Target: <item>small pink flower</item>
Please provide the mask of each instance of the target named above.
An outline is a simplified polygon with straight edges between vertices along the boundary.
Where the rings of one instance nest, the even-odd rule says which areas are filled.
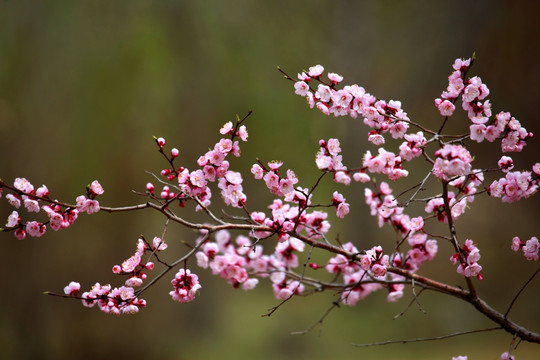
[[[168,245],[161,239],[157,237],[154,237],[153,240],[152,245],[153,249],[155,249],[158,251],[162,251],[166,249],[167,249]]]
[[[424,225],[423,217],[419,216],[418,217],[412,218],[409,223],[409,226],[410,230],[414,231],[418,231],[422,229]]]
[[[141,254],[137,252],[135,254],[128,259],[123,262],[121,266],[124,273],[132,273],[141,262]]]
[[[64,289],[64,293],[67,295],[73,296],[78,294],[80,291],[80,283],[72,281]]]
[[[246,142],[248,138],[248,134],[247,129],[245,125],[241,125],[238,131],[238,135],[242,141]]]
[[[20,219],[19,215],[17,211],[13,211],[9,216],[7,222],[5,226],[8,228],[11,228],[17,226],[20,220]]]
[[[341,76],[336,73],[328,73],[327,75],[329,79],[332,84],[336,84],[340,83],[343,79],[343,76]]]
[[[36,190],[36,196],[41,197],[47,197],[50,193],[46,185],[42,185],[41,187]]]
[[[455,107],[453,103],[448,100],[435,99],[435,103],[442,116],[452,116],[455,109]]]
[[[103,187],[101,185],[97,180],[95,180],[91,183],[90,188],[90,192],[94,195],[100,195],[104,193]]]
[[[308,75],[311,77],[317,77],[321,76],[324,71],[324,67],[320,65],[316,65],[309,68]]]
[[[258,164],[254,164],[251,169],[251,173],[253,174],[255,179],[262,179],[264,172],[263,168]]]
[[[14,181],[14,187],[22,192],[27,194],[31,193],[34,189],[34,186],[25,178],[16,178]]]
[[[371,131],[368,137],[368,141],[372,143],[377,146],[381,145],[385,143],[385,141],[384,137],[380,134],[376,133],[377,132]]]
[[[295,94],[302,96],[306,96],[309,92],[310,91],[309,86],[305,81],[299,81],[294,84],[295,92]]]
[[[159,137],[156,141],[159,147],[162,148],[163,148],[166,142],[164,138],[163,137]]]
[[[222,135],[226,135],[232,133],[233,129],[233,125],[231,121],[230,121],[226,123],[225,123],[221,129],[220,128],[220,132]]]
[[[498,165],[501,170],[506,173],[513,169],[514,167],[513,159],[507,156],[502,156],[500,160],[498,161]]]
[[[5,197],[8,202],[17,209],[20,208],[21,202],[20,198],[17,196],[13,194],[10,193],[5,196]]]

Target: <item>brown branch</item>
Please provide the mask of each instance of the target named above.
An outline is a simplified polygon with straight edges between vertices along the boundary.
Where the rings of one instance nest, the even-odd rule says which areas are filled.
[[[376,346],[392,344],[397,344],[399,343],[404,344],[413,342],[417,342],[439,340],[464,335],[475,333],[491,331],[503,329],[500,327],[495,327],[493,328],[482,329],[476,330],[464,331],[446,335],[436,337],[422,338],[413,339],[395,340],[390,340],[383,342],[363,344],[352,344],[353,346],[362,347]]]

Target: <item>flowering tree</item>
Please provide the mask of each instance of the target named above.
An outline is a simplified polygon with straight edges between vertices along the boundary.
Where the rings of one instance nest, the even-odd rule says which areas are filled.
[[[51,295],[79,299],[85,307],[97,307],[103,312],[115,315],[136,313],[148,304],[140,296],[155,283],[173,271],[171,298],[182,303],[195,300],[201,288],[198,277],[191,269],[194,264],[221,277],[235,288],[254,289],[263,278],[270,281],[274,295],[280,302],[266,314],[270,315],[294,296],[329,290],[339,293],[330,310],[341,304],[353,306],[373,292],[386,291],[388,301],[395,302],[403,298],[407,287],[412,290],[412,303],[417,302],[418,292],[433,290],[468,302],[497,325],[495,329],[502,329],[513,336],[510,349],[500,356],[510,360],[516,339],[540,343],[540,335],[510,320],[508,316],[520,293],[540,270],[536,271],[515,296],[505,312],[499,312],[477,295],[476,284],[483,279],[480,250],[483,244],[456,236],[456,220],[463,215],[476,196],[485,195],[510,203],[534,195],[539,185],[540,163],[536,163],[530,171],[516,171],[511,156],[502,156],[494,168],[475,169],[468,143],[500,142],[502,153],[521,152],[533,136],[508,112],[492,113],[488,88],[478,76],[468,77],[474,58],[455,60],[447,88],[434,102],[442,117],[439,129],[432,130],[410,119],[399,101],[381,101],[358,85],[339,86],[344,77],[330,72],[323,78],[324,68],[319,64],[293,78],[280,69],[285,78],[294,82],[295,93],[306,98],[308,105],[327,115],[361,118],[369,128],[368,141],[378,148],[376,152],[367,151],[356,167],[344,165],[339,140],[334,138],[319,140],[315,161],[321,176],[307,183],[300,181],[291,169],[284,170],[282,161],[259,161],[252,166],[250,176],[262,181],[275,198],[265,212],[248,210],[247,196],[242,187],[244,175],[231,166],[231,156],[241,157],[240,143],[248,140],[248,132],[244,123],[251,113],[226,124],[220,129],[221,138],[212,149],[198,158],[196,170],[190,170],[178,163],[179,149],[167,149],[165,138],[154,138],[157,148],[168,165],[139,194],[147,199],[141,204],[117,208],[102,206],[97,199],[105,191],[98,181],[93,181],[74,204],[55,200],[45,185],[36,189],[26,178],[17,178],[12,185],[0,180],[0,194],[16,209],[10,214],[2,231],[11,233],[18,239],[42,236],[48,228],[56,231],[70,227],[81,213],[125,212],[149,209],[160,213],[167,219],[162,235],[138,239],[135,252],[121,264],[112,266],[112,272],[126,279],[120,287],[96,283],[85,292],[79,283],[72,282],[64,288],[64,293],[46,292]],[[381,239],[381,244],[370,249],[358,249],[351,240],[344,243],[327,237],[330,226],[325,209],[332,209],[338,218],[349,216],[350,204],[337,189],[325,203],[315,204],[311,199],[324,178],[332,178],[337,187],[357,182],[365,184],[365,201],[380,226],[390,226],[397,236],[393,240]],[[167,249],[166,228],[171,221],[200,232],[187,251],[171,263],[164,260],[159,254]],[[420,275],[422,265],[437,258],[445,266],[453,267],[465,285],[458,287]],[[395,196],[388,180],[395,182],[409,175],[406,164],[415,160],[428,162],[430,170],[419,176],[416,185]],[[526,241],[516,237],[508,239],[509,249],[523,253],[524,261],[538,261],[539,240],[533,236]],[[447,134],[445,126],[459,103],[470,121],[466,134]],[[234,215],[219,216],[212,201],[213,182],[226,206],[238,209]],[[402,142],[397,149],[390,151],[382,148],[389,136]],[[204,222],[193,222],[188,219],[191,211],[204,212],[208,219]],[[454,253],[450,259],[436,257],[439,246],[450,247]],[[312,251],[323,251],[329,259],[324,263],[312,262]],[[407,213],[412,202],[425,203],[424,212],[417,214]],[[439,234],[431,230],[437,222],[447,224],[447,233]],[[429,189],[425,186],[430,178],[437,178],[437,188]],[[156,264],[162,271],[147,279]],[[19,213],[23,207],[28,214],[24,220]],[[42,212],[47,216],[40,219],[31,216]],[[495,173],[495,180],[488,182],[485,177]],[[234,239],[230,230],[240,232]],[[314,326],[323,322],[325,314]]]

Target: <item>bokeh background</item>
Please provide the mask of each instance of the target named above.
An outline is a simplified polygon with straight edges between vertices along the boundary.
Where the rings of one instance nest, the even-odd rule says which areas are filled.
[[[193,169],[196,159],[219,139],[219,126],[253,109],[248,125],[250,137],[234,167],[246,172],[258,156],[264,161],[278,159],[297,172],[303,186],[310,186],[316,173],[313,160],[319,138],[340,137],[346,164],[356,165],[367,148],[366,129],[359,120],[328,118],[309,108],[275,69],[279,65],[293,75],[316,63],[345,76],[345,83],[358,83],[380,99],[399,99],[412,119],[435,128],[441,119],[432,101],[444,90],[453,59],[478,54],[473,73],[482,77],[489,87],[494,111],[510,111],[529,130],[539,134],[538,105],[540,90],[538,3],[526,1],[245,1],[6,1],[0,1],[0,177],[9,183],[16,177],[27,177],[36,187],[46,183],[55,198],[73,202],[91,180],[98,179],[106,190],[100,202],[111,207],[142,202],[131,190],[142,190],[150,178],[143,170],[157,172],[166,164],[156,151],[152,136],[165,136],[169,145],[179,147],[183,164]],[[353,307],[334,310],[321,327],[304,336],[291,336],[289,332],[306,329],[320,318],[336,296],[332,293],[295,298],[269,318],[260,316],[277,303],[267,282],[248,294],[232,288],[206,271],[198,270],[203,286],[198,300],[188,304],[173,303],[168,294],[171,286],[166,278],[144,296],[150,305],[136,316],[113,317],[81,306],[79,302],[42,295],[47,290],[60,292],[70,280],[79,280],[85,288],[97,281],[116,284],[110,268],[132,254],[139,233],[149,238],[161,234],[164,220],[153,212],[83,216],[70,229],[18,242],[11,234],[0,234],[2,247],[0,305],[0,359],[143,359],[316,359],[339,358],[443,359],[466,353],[470,359],[495,359],[508,348],[512,336],[501,332],[478,334],[435,342],[362,348],[350,344],[433,336],[493,326],[468,305],[435,293],[423,293],[420,299],[425,315],[414,306],[396,321],[392,318],[406,308],[411,292],[398,304],[388,304],[382,291]],[[538,266],[509,250],[511,238],[517,234],[525,239],[540,235],[538,196],[511,206],[486,197],[477,198],[468,214],[457,222],[460,239],[471,238],[481,247],[485,279],[478,287],[481,294],[498,309],[505,309],[518,289]],[[353,206],[348,218],[334,222],[330,237],[353,241],[360,249],[379,244],[391,246],[394,237],[388,229],[379,230],[363,202],[363,187],[338,187]],[[525,290],[511,316],[533,330],[540,331],[539,279]],[[439,260],[425,266],[423,273],[456,284],[464,284],[448,260],[452,249],[440,242]],[[196,234],[173,224],[168,230],[170,261],[185,251],[181,241],[193,241]],[[264,188],[247,177],[245,186],[251,208],[264,208],[272,199]],[[476,147],[476,167],[493,167],[501,155],[499,145]],[[540,143],[535,137],[523,153],[513,156],[518,169],[529,169],[539,155]],[[538,358],[540,347],[523,343],[516,354],[521,360]],[[449,127],[457,133],[466,132],[465,115],[460,113]],[[423,177],[423,164],[411,164],[411,181]],[[319,197],[325,200],[336,187],[324,182]],[[0,216],[4,220],[12,210],[2,198]],[[421,215],[422,205],[410,209]]]

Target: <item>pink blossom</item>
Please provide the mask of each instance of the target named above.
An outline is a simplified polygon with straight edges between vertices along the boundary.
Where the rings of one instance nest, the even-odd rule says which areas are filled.
[[[20,198],[16,195],[10,193],[5,196],[5,197],[11,205],[18,209],[19,207],[20,209],[21,202]]]
[[[341,76],[336,73],[328,73],[327,75],[329,79],[332,84],[336,84],[340,83],[343,79],[343,76]]]
[[[5,226],[8,228],[12,228],[18,225],[19,221],[21,220],[17,211],[13,211],[8,217],[8,218],[7,222]]]
[[[40,237],[45,234],[46,228],[46,226],[39,222],[35,221],[31,221],[26,223],[26,231],[30,236],[35,237]]]
[[[230,183],[234,185],[238,185],[242,183],[242,177],[240,172],[230,171],[231,170],[227,171],[225,175],[225,179]]]
[[[37,189],[36,192],[36,196],[41,197],[47,197],[50,193],[46,185],[43,185]]]
[[[539,257],[538,253],[540,249],[540,244],[537,238],[536,237],[532,237],[532,238],[526,241],[525,245],[522,249],[524,253],[525,258],[528,260],[532,260],[537,261]]]
[[[540,176],[540,161],[539,163],[535,163],[532,168],[533,172],[537,175]]]
[[[354,181],[364,183],[368,182],[371,180],[369,176],[364,172],[359,171],[359,172],[354,173],[353,176]]]
[[[242,141],[246,142],[248,138],[248,133],[247,129],[245,125],[241,125],[238,130],[238,135]]]
[[[25,178],[16,178],[14,181],[14,187],[22,192],[26,194],[30,194],[34,189],[34,186]]]
[[[90,192],[94,195],[100,195],[104,193],[104,190],[100,183],[96,180],[95,180],[91,183],[90,188]]]
[[[294,84],[295,92],[295,94],[302,96],[306,96],[309,93],[310,89],[308,84],[304,81],[299,81]]]
[[[124,273],[130,273],[134,271],[135,271],[136,267],[141,264],[142,259],[141,258],[141,254],[137,251],[135,254],[128,259],[123,262],[121,266]]]
[[[164,138],[163,137],[159,137],[156,141],[159,147],[162,148],[163,148],[166,142]]]
[[[40,212],[40,209],[39,204],[36,200],[26,199],[24,201],[24,205],[28,212],[36,212],[36,213]]]
[[[487,129],[485,125],[481,124],[477,124],[473,125],[470,125],[469,130],[470,128],[470,139],[479,143],[483,141],[486,136],[486,133]]]
[[[453,112],[454,112],[455,108],[454,104],[448,100],[435,99],[435,104],[440,112],[441,116],[452,116]]]
[[[324,103],[329,103],[332,99],[333,91],[329,86],[321,84],[319,84],[318,87],[317,91],[315,93],[315,97],[319,100]]]
[[[72,281],[64,289],[64,293],[67,295],[73,296],[77,295],[80,291],[80,283]]]
[[[162,251],[166,249],[167,249],[168,245],[161,239],[158,237],[154,237],[153,240],[152,245],[153,249],[157,250],[158,251]]]
[[[451,177],[463,175],[470,173],[471,167],[472,157],[467,149],[460,145],[450,145],[448,144],[435,152],[436,158],[433,170],[434,175],[442,179],[448,179],[447,176]]]
[[[507,156],[502,156],[498,163],[499,168],[504,172],[507,173],[514,168],[514,164],[512,158],[511,158]]]
[[[500,359],[503,360],[515,360],[515,357],[511,355],[507,352],[505,352],[501,354]]]
[[[368,137],[368,141],[378,146],[384,144],[385,142],[385,141],[384,137],[380,134],[376,133],[377,132],[372,131]]]
[[[308,75],[311,77],[317,77],[321,76],[324,71],[324,67],[320,65],[316,65],[309,68]]]
[[[422,229],[424,225],[423,217],[419,216],[418,217],[412,218],[409,223],[409,227],[411,231],[418,231]]]
[[[220,130],[220,133],[223,135],[231,134],[233,130],[233,125],[231,121],[230,121],[226,123],[225,123]]]

